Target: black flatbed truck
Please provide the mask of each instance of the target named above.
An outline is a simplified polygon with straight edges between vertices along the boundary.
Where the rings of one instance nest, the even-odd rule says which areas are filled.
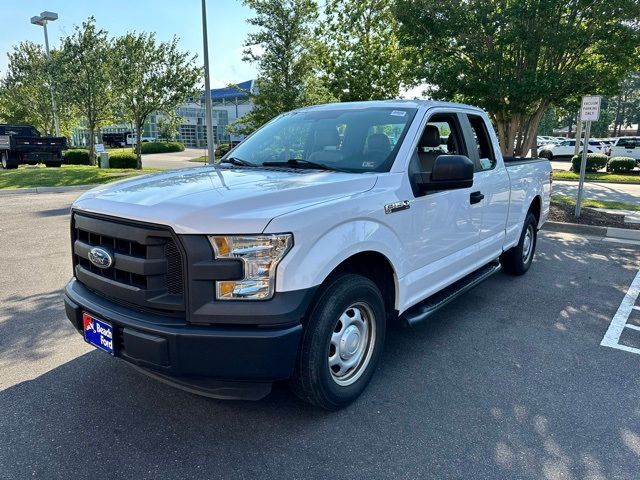
[[[21,164],[35,165],[42,162],[48,167],[60,167],[62,163],[62,151],[67,148],[67,139],[63,137],[50,137],[42,136],[36,128],[30,125],[0,124],[0,164],[3,169],[15,169]]]

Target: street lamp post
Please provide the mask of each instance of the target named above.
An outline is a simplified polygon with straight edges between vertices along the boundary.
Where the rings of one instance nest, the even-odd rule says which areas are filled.
[[[38,16],[33,16],[30,20],[32,24],[41,26],[44,28],[45,46],[46,54],[49,61],[51,60],[48,38],[47,25],[48,21],[54,21],[58,19],[58,14],[50,11],[44,11]],[[59,124],[55,99],[53,82],[49,72],[49,76],[51,95],[51,99],[54,121],[55,135],[60,136]]]
[[[204,66],[205,88],[205,107],[207,140],[208,164],[212,165],[215,164],[215,153],[213,133],[212,107],[209,70],[208,42],[207,29],[206,0],[202,0],[202,19],[203,41]]]

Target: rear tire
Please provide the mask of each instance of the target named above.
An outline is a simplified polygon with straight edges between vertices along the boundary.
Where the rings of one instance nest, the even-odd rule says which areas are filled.
[[[48,168],[57,168],[61,167],[61,162],[45,162],[45,166]]]
[[[18,168],[18,163],[14,161],[10,157],[7,152],[2,152],[2,154],[0,154],[0,164],[2,168],[7,170],[10,169],[14,169]]]
[[[303,329],[302,339],[294,373],[290,383],[295,394],[303,400],[326,410],[337,410],[353,402],[364,390],[374,374],[384,343],[386,327],[386,318],[383,298],[377,286],[368,278],[353,274],[344,274],[330,280],[312,307]]]
[[[505,252],[500,257],[500,262],[503,270],[508,274],[517,276],[526,273],[530,267],[534,257],[537,240],[537,221],[535,216],[530,212],[528,212],[518,244]]]

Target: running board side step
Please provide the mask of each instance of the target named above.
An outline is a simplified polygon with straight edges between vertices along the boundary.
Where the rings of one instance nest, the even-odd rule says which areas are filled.
[[[409,309],[401,315],[401,320],[410,326],[425,320],[450,302],[472,289],[500,269],[500,265],[498,261],[494,261],[469,274],[441,291],[431,296]]]

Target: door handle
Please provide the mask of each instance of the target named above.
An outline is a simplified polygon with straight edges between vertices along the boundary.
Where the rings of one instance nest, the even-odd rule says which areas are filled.
[[[475,204],[480,202],[484,199],[484,195],[479,191],[475,191],[477,192],[472,192],[470,195],[470,204]]]

